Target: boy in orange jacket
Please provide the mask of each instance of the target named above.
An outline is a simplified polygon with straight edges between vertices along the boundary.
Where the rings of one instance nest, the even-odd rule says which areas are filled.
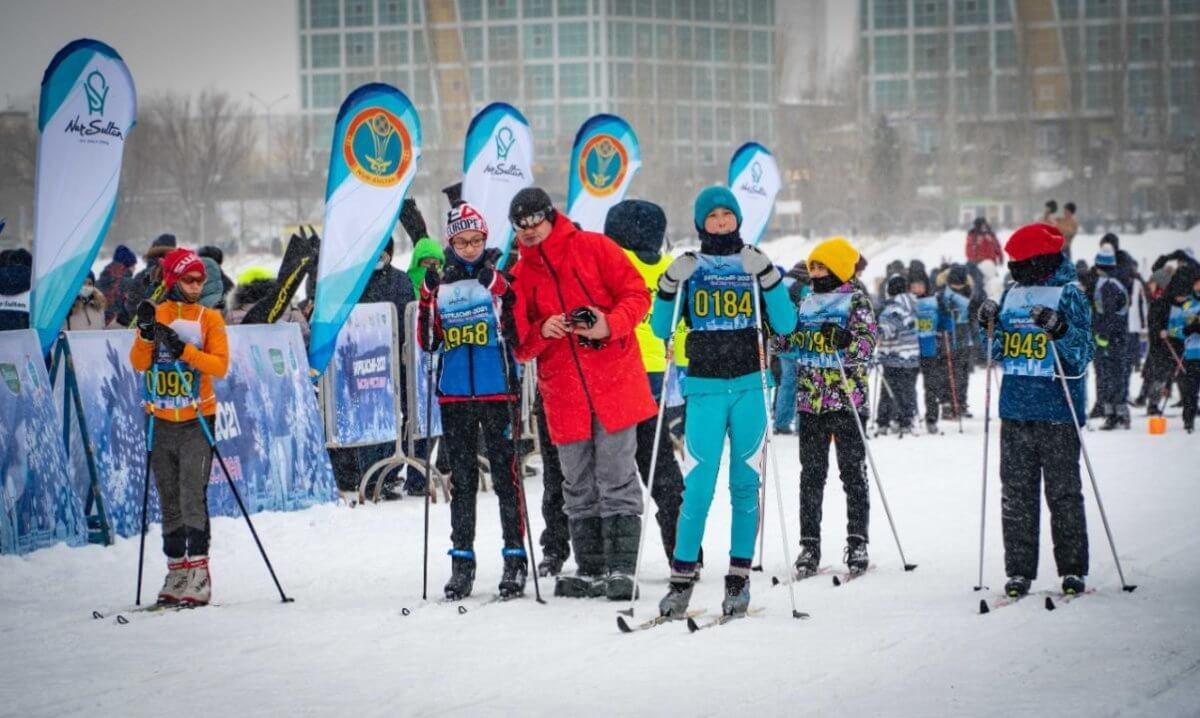
[[[207,554],[210,535],[207,502],[207,487],[211,470],[212,450],[201,421],[207,423],[210,432],[214,426],[217,404],[212,380],[226,376],[229,362],[225,323],[220,313],[197,303],[205,281],[205,265],[193,251],[181,248],[172,251],[161,261],[167,296],[157,307],[147,299],[137,307],[137,333],[130,357],[133,368],[145,373],[148,412],[154,412],[154,427],[150,460],[158,489],[162,518],[163,549],[168,561],[168,572],[157,602],[161,604],[206,605],[212,596]]]

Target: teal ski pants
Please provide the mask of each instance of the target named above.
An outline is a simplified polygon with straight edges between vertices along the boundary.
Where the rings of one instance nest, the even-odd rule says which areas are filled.
[[[732,511],[730,555],[732,559],[752,560],[754,554],[758,525],[759,468],[766,427],[766,417],[761,387],[746,390],[688,395],[686,409],[686,443],[689,454],[697,462],[686,476],[674,557],[677,562],[693,563],[697,560],[709,509],[713,499],[726,437],[730,439],[730,498]]]

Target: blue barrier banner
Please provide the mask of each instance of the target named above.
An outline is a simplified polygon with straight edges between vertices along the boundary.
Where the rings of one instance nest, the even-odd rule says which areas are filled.
[[[213,385],[219,401],[214,433],[228,469],[250,511],[301,509],[337,498],[325,445],[324,427],[310,380],[303,342],[297,324],[283,323],[269,325],[235,326],[227,328],[231,365],[227,376]],[[141,377],[130,367],[129,354],[134,335],[133,331],[92,331],[66,333],[82,401],[88,437],[94,452],[102,498],[113,532],[128,537],[139,533],[143,477],[146,465],[145,424]],[[216,460],[208,489],[209,513],[213,516],[238,516],[240,511]],[[150,521],[159,521],[158,500],[151,480]]]
[[[442,424],[439,404],[436,395],[432,396],[428,393],[429,376],[432,372],[435,388],[437,382],[440,354],[433,354],[423,351],[417,339],[418,331],[417,302],[412,302],[406,308],[406,319],[408,328],[404,360],[408,385],[408,404],[405,408],[411,415],[414,420],[410,426],[415,440],[429,436],[436,437],[442,435]],[[426,418],[427,410],[430,416],[431,430],[426,425]]]
[[[327,428],[330,445],[341,447],[369,445],[397,441],[401,418],[396,415],[397,372],[395,347],[398,339],[398,319],[392,302],[357,304],[350,313],[339,334],[328,373],[331,403],[327,403]]]
[[[86,524],[82,502],[71,481],[61,437],[61,424],[45,367],[37,332],[33,330],[0,332],[0,484],[0,554],[21,554],[62,541],[74,546],[86,543]]]

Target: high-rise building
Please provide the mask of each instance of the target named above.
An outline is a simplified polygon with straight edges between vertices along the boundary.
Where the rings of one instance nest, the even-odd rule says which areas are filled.
[[[628,119],[640,137],[644,156],[663,166],[723,168],[738,145],[752,139],[772,144],[775,100],[775,0],[299,0],[301,112],[313,120],[315,150],[327,143],[335,113],[348,92],[365,82],[382,81],[402,89],[416,103],[425,129],[426,147],[460,157],[465,128],[472,114],[493,101],[511,102],[528,117],[539,145],[538,163],[565,167],[570,144],[580,125],[592,114],[611,111]]]
[[[1064,185],[1078,192],[1093,192],[1090,210],[1128,216],[1153,209],[1161,211],[1187,206],[1183,164],[1200,128],[1200,0],[859,0],[861,107],[865,116],[883,116],[909,140],[917,157],[930,158],[924,184],[945,189],[949,202],[955,192],[1005,194],[1004,200],[1020,200],[1019,194]],[[1008,186],[984,188],[971,178],[1015,178]],[[1026,168],[1011,167],[1026,158]]]

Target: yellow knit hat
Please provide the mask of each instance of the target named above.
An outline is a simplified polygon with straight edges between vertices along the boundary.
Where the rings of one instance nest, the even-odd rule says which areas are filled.
[[[813,249],[806,261],[806,265],[811,273],[813,263],[818,262],[825,266],[835,276],[843,282],[849,281],[854,273],[860,254],[844,237],[838,236],[822,241]]]

